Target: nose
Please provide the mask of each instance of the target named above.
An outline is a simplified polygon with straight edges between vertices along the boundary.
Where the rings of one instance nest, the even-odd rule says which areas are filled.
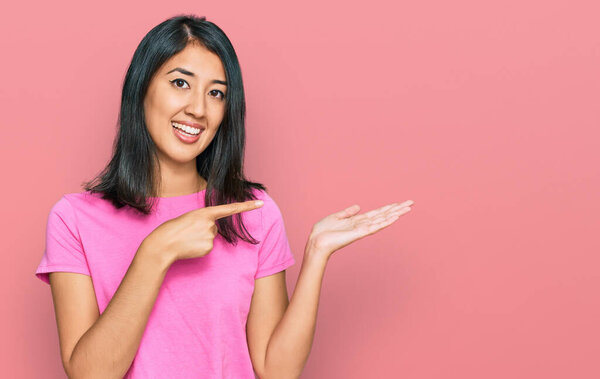
[[[189,101],[185,108],[185,113],[197,119],[203,118],[206,114],[206,97],[201,93],[196,92],[190,96]]]

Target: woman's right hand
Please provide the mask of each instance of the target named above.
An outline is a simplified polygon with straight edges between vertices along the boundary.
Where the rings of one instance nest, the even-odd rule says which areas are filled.
[[[238,213],[252,210],[261,207],[264,203],[257,204],[257,200],[246,201],[207,207],[196,209],[164,222],[156,228],[142,241],[139,250],[148,251],[152,254],[156,254],[170,264],[180,259],[202,257],[208,254],[213,248],[213,241],[218,232],[216,220],[225,217]]]

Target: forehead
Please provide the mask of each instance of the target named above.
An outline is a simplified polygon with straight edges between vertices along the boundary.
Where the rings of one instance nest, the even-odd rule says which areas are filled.
[[[160,71],[165,73],[177,67],[180,67],[192,72],[199,77],[206,77],[211,80],[215,78],[225,80],[225,71],[219,56],[197,43],[190,43],[180,52],[169,59],[163,66]]]

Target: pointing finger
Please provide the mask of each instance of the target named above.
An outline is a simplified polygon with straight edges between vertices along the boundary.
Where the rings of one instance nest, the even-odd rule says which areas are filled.
[[[251,201],[240,202],[225,204],[203,208],[214,220],[232,215],[238,213],[253,210],[262,206],[265,203],[261,200],[249,200]]]

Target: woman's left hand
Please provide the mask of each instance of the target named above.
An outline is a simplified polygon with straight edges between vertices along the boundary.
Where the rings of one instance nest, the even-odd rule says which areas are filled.
[[[337,250],[357,240],[369,235],[373,234],[395,222],[400,216],[407,213],[412,209],[409,207],[415,203],[411,199],[402,203],[392,203],[370,211],[363,214],[357,214],[361,208],[356,204],[345,209],[339,212],[334,213],[324,218],[315,224],[312,229],[307,246],[314,249],[319,254],[324,254],[327,259]]]

